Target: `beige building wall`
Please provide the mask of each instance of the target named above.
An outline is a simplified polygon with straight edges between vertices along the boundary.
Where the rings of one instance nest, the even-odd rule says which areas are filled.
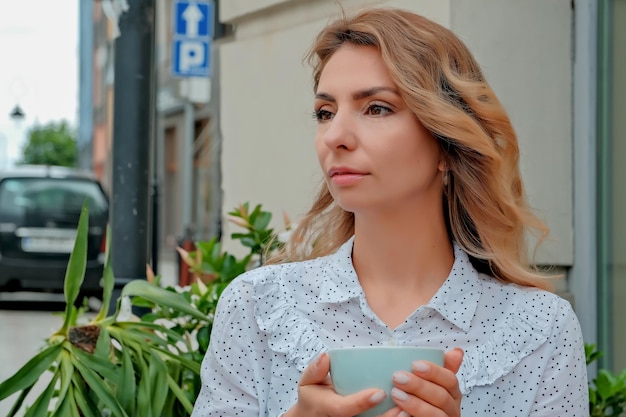
[[[544,263],[570,266],[573,262],[573,241],[572,102],[572,12],[569,0],[531,1],[505,0],[453,0],[451,7],[451,27],[468,45],[484,69],[487,78],[507,109],[519,136],[522,172],[531,204],[552,229],[552,239],[543,246],[537,260]]]
[[[309,207],[321,178],[313,146],[315,124],[311,116],[313,96],[309,68],[302,60],[316,33],[339,9],[335,0],[229,0],[221,3],[220,20],[236,25],[234,38],[220,46],[220,108],[223,139],[223,210],[225,214],[241,202],[261,203],[276,215],[274,225],[281,229],[280,213],[285,210],[296,220]],[[340,4],[347,10],[369,5],[397,6],[420,13],[452,29],[467,43],[484,69],[486,76],[507,108],[519,135],[522,158],[522,170],[531,203],[547,221],[553,232],[553,241],[543,247],[538,260],[546,264],[571,265],[573,251],[572,210],[571,66],[572,13],[569,0],[531,1],[507,0],[404,0],[386,1],[344,0]],[[225,235],[233,230],[225,223]]]

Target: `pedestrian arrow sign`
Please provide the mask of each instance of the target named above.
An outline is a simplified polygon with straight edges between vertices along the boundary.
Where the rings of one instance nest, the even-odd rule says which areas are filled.
[[[210,76],[211,47],[213,34],[214,12],[214,5],[212,1],[204,0],[176,0],[173,6],[174,32],[172,48],[172,72],[175,77]]]

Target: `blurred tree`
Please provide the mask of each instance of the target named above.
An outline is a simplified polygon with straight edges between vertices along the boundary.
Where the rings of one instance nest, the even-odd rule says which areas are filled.
[[[23,154],[19,164],[52,165],[75,167],[77,162],[77,150],[75,134],[65,120],[60,122],[51,122],[43,126],[35,126],[29,131],[26,143],[22,150]]]

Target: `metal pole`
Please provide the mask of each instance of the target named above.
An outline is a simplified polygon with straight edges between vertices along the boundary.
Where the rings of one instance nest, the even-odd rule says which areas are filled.
[[[594,0],[577,0],[574,11],[575,31],[573,102],[573,138],[574,144],[573,161],[575,169],[573,170],[574,186],[574,262],[568,274],[568,282],[575,299],[574,306],[582,328],[583,339],[590,343],[598,343],[598,279],[603,275],[598,275],[597,248],[602,244],[597,241],[598,232],[597,213],[598,194],[597,190],[599,157],[596,144],[601,138],[596,139],[597,129],[596,117],[598,105],[597,100],[598,78],[598,34],[602,33],[599,29],[598,3]],[[592,362],[587,368],[590,378],[596,378],[598,362]]]
[[[115,61],[113,147],[112,192],[110,221],[112,230],[111,243],[111,259],[115,277],[116,289],[112,302],[115,303],[123,285],[132,280],[146,278],[146,267],[148,260],[151,218],[150,201],[150,174],[154,129],[153,125],[154,109],[154,70],[153,59],[154,55],[155,7],[154,0],[128,0],[129,8],[119,19],[120,36],[115,41]]]
[[[160,213],[158,209],[160,204],[159,185],[158,179],[155,174],[153,177],[152,192],[152,219],[151,242],[151,267],[155,275],[159,275],[159,269],[158,265],[159,261],[159,217]],[[156,162],[152,170],[156,171]]]
[[[93,134],[94,130],[93,117],[93,84],[94,26],[93,22],[94,8],[99,6],[90,1],[83,1],[79,3],[79,29],[80,33],[79,42],[80,55],[79,70],[79,100],[81,104],[79,108],[78,139],[77,141],[78,149],[78,166],[83,169],[93,170]]]
[[[210,188],[211,192],[209,213],[210,213],[209,229],[208,238],[216,236],[220,241],[222,236],[222,211],[221,213],[223,199],[222,184],[222,169],[221,165],[222,145],[222,136],[220,122],[220,110],[219,106],[220,96],[220,90],[219,53],[217,53],[219,45],[213,51],[213,55],[212,59],[213,65],[212,71],[211,94],[210,107],[211,105],[210,134],[210,141],[211,145],[210,156]]]
[[[613,317],[613,291],[611,277],[611,245],[613,228],[611,222],[611,209],[612,205],[611,182],[610,178],[612,166],[611,148],[610,144],[612,104],[613,100],[611,85],[613,12],[613,1],[603,0],[597,3],[598,21],[598,68],[597,113],[598,117],[596,121],[597,149],[599,153],[596,160],[600,169],[598,173],[598,194],[597,205],[599,212],[597,213],[598,225],[596,225],[597,235],[597,295],[596,293],[598,327],[597,331],[598,349],[605,353],[598,361],[597,367],[612,369],[613,363],[613,350],[614,342],[611,321]]]
[[[195,134],[195,119],[194,106],[192,102],[187,100],[184,107],[184,121],[183,144],[183,159],[184,163],[183,167],[182,186],[182,202],[183,208],[182,210],[183,240],[193,239],[192,214],[194,159],[194,153],[193,149]]]

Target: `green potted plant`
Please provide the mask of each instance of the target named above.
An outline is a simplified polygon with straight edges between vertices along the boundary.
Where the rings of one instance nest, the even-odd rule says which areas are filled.
[[[250,253],[240,260],[222,250],[217,240],[196,243],[196,251],[181,254],[198,279],[188,287],[161,287],[160,277],[148,273],[148,280],[134,280],[124,287],[115,312],[109,314],[108,308],[111,299],[114,281],[108,247],[103,277],[103,301],[101,309],[91,320],[84,321],[85,308],[75,306],[85,272],[88,223],[88,211],[85,205],[81,211],[76,240],[67,268],[64,291],[66,307],[61,328],[49,337],[44,348],[11,377],[0,384],[0,402],[17,393],[17,398],[8,416],[22,412],[25,417],[57,415],[68,416],[188,416],[200,388],[200,364],[208,346],[213,314],[220,294],[232,279],[260,261],[255,259],[280,244],[269,225],[271,214],[262,210],[260,205],[250,212],[246,203],[230,213],[233,223],[246,225],[246,232],[232,235],[250,249]],[[46,372],[51,378],[41,393],[28,407],[24,402],[35,385]],[[140,318],[130,315],[130,302],[136,305],[150,308],[150,312]]]
[[[590,417],[620,417],[626,408],[626,369],[617,375],[605,369],[600,369],[596,378],[591,381],[589,385]],[[595,344],[586,344],[585,349],[587,364],[591,363],[598,359],[602,354],[602,352],[597,351]]]

